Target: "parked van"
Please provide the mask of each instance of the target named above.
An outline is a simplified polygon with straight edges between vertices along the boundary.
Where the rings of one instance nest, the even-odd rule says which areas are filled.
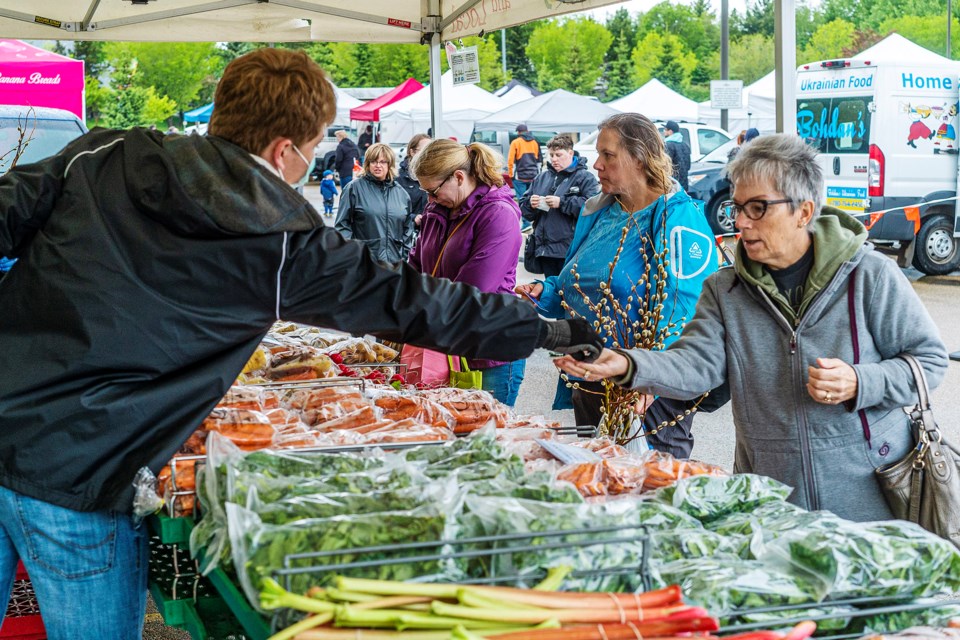
[[[506,170],[506,160],[508,155],[511,142],[519,136],[515,131],[482,131],[474,130],[471,138],[471,142],[480,142],[492,148],[500,153],[504,159],[504,170]],[[549,131],[531,130],[530,132],[539,143],[541,147],[542,155],[545,161],[548,157],[548,153],[546,147],[547,142],[560,132]],[[577,138],[577,133],[570,133],[571,136],[575,142]]]
[[[898,247],[901,267],[911,264],[925,274],[945,274],[960,268],[960,220],[957,215],[958,155],[957,125],[960,94],[960,61],[933,65],[904,62],[874,62],[850,59],[815,62],[799,67],[797,75],[797,133],[819,149],[826,185],[826,203],[849,212],[870,225],[871,213],[884,212],[870,228],[871,241]]]

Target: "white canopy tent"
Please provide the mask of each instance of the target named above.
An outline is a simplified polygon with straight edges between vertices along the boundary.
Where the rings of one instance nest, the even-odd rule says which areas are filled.
[[[698,104],[693,100],[675,91],[654,78],[630,94],[619,99],[608,103],[609,106],[622,112],[633,112],[640,113],[654,120],[682,120],[693,121],[698,118]]]
[[[330,0],[165,0],[161,2],[132,2],[92,0],[32,0],[26,7],[23,0],[0,0],[0,35],[7,38],[139,41],[244,41],[261,42],[332,41],[392,43],[426,43],[430,45],[430,79],[433,105],[440,104],[440,43],[541,19],[615,4],[623,0],[512,0],[367,0],[352,7]]]
[[[351,96],[342,89],[334,85],[337,103],[337,108],[335,120],[331,125],[347,125],[351,122],[350,115],[350,110],[363,104],[363,101]]]
[[[496,96],[500,98],[504,106],[517,103],[531,98],[540,94],[524,84],[514,79],[499,89],[493,92]]]
[[[513,131],[518,124],[526,124],[531,131],[588,132],[595,130],[600,120],[620,112],[592,98],[559,89],[507,107],[476,122],[476,129],[486,131]]]
[[[473,130],[475,121],[503,108],[504,104],[498,97],[474,84],[453,86],[452,71],[448,71],[441,76],[442,113],[439,128],[435,130],[435,137],[454,137],[460,141],[469,141]],[[381,140],[387,143],[406,143],[415,133],[426,133],[431,124],[431,95],[428,86],[419,91],[380,110]]]

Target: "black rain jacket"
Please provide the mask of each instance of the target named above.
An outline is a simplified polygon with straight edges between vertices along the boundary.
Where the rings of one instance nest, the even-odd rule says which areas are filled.
[[[21,258],[0,284],[4,309],[0,322],[0,486],[71,509],[131,511],[134,475],[144,466],[157,473],[223,396],[274,321],[279,318],[415,344],[446,352],[509,361],[530,355],[542,326],[533,306],[512,296],[482,293],[470,286],[422,275],[405,265],[390,270],[376,263],[361,243],[345,240],[293,189],[239,146],[212,136],[181,136],[134,129],[127,131],[96,130],[77,139],[53,158],[16,168],[0,179],[0,253]]]
[[[364,175],[346,185],[341,194],[335,228],[346,238],[364,242],[376,260],[384,263],[393,264],[406,261],[415,239],[414,222],[408,194],[395,180],[380,180],[371,175]]]
[[[339,177],[353,179],[354,160],[361,162],[362,158],[357,145],[350,138],[345,138],[338,143],[335,153],[334,165]]]
[[[536,177],[519,203],[523,217],[534,224],[535,251],[536,257],[564,258],[572,241],[578,218],[586,200],[600,192],[598,180],[587,168],[584,159],[575,153],[576,162],[561,171],[557,171],[549,163],[547,169]],[[532,208],[530,204],[531,195],[555,195],[560,197],[560,206],[546,211]]]
[[[411,202],[411,212],[414,217],[422,214],[428,202],[428,196],[420,187],[419,182],[410,173],[409,164],[409,160],[405,158],[400,164],[399,171],[396,181],[407,193]]]

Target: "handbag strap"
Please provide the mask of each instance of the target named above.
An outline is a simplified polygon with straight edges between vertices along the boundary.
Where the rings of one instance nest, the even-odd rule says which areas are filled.
[[[848,292],[848,308],[852,342],[853,346],[853,362],[855,366],[860,363],[860,351],[858,333],[858,327],[856,317],[855,292],[855,281],[857,270],[855,267],[849,279]],[[860,409],[858,412],[864,437],[868,443],[868,448],[872,449],[871,436],[871,429],[864,409]]]
[[[467,373],[472,372],[468,365],[466,357],[459,357],[459,365],[460,367],[459,372]],[[454,357],[450,355],[447,356],[449,368],[451,371],[455,371],[455,366]]]
[[[469,216],[469,212],[447,236],[437,257],[435,265],[431,272],[431,276],[435,277],[441,261],[445,249],[450,240],[459,228],[465,223]]]
[[[915,380],[918,397],[918,403],[909,414],[919,428],[919,440],[918,447],[921,452],[921,459],[924,465],[936,480],[943,483],[947,482],[954,471],[954,465],[948,461],[947,453],[944,449],[947,445],[943,441],[942,435],[934,418],[929,397],[929,389],[922,366],[914,355],[907,353],[902,353],[897,356],[907,362]]]

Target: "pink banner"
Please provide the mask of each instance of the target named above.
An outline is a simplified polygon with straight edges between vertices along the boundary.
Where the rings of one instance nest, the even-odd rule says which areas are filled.
[[[64,109],[84,118],[84,62],[41,49],[17,40],[0,40],[0,104],[23,105]]]

